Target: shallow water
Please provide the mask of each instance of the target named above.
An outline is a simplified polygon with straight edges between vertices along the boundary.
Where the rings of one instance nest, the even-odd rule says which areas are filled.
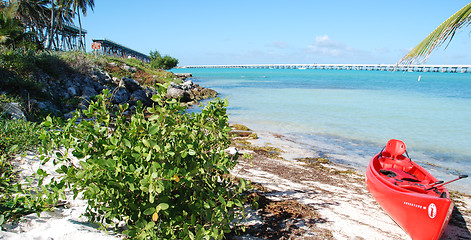
[[[452,179],[456,174],[471,174],[471,73],[427,73],[337,70],[261,69],[173,69],[174,72],[191,72],[194,77],[193,81],[205,87],[211,88],[219,92],[221,98],[227,98],[230,104],[228,110],[231,122],[242,123],[255,130],[270,131],[284,134],[293,140],[302,143],[308,148],[312,148],[334,160],[364,170],[370,158],[382,148],[389,139],[396,138],[405,141],[410,157],[421,164],[439,179]],[[449,188],[471,194],[471,180],[465,179],[449,185]]]

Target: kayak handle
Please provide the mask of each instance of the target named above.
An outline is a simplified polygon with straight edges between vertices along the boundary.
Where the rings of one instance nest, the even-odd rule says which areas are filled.
[[[442,180],[441,181],[437,181],[437,182],[431,184],[432,186],[435,185],[440,184],[445,182]]]
[[[435,183],[431,184],[433,185],[438,184],[438,185],[430,187],[431,188],[426,189],[426,191],[428,191],[435,188],[440,187],[442,186],[450,183],[461,179],[466,178],[469,176],[467,175],[459,175],[458,178],[454,179],[444,183],[442,182],[444,181],[439,181]],[[441,182],[443,183],[439,183],[440,182]]]

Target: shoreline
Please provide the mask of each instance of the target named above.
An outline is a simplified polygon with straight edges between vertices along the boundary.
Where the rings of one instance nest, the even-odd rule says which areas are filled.
[[[312,207],[319,217],[314,220],[314,224],[309,224],[310,219],[296,219],[296,221],[301,222],[303,235],[297,236],[295,232],[287,235],[285,239],[290,237],[306,239],[317,239],[319,229],[330,232],[328,237],[322,237],[326,239],[409,239],[411,238],[384,212],[367,190],[364,180],[364,175],[354,171],[348,166],[330,162],[320,164],[313,167],[308,163],[296,159],[303,158],[319,158],[318,154],[314,151],[303,150],[300,146],[281,135],[268,132],[256,132],[260,138],[249,141],[255,145],[268,145],[281,148],[285,152],[281,153],[281,159],[274,159],[256,155],[252,160],[241,160],[233,171],[235,175],[262,185],[266,188],[266,197],[274,201],[280,201],[293,200],[307,206]],[[468,209],[471,204],[471,196],[463,194],[454,193],[452,197],[456,207],[449,225],[441,239],[448,239],[471,238],[471,213]]]
[[[351,167],[328,161],[312,162],[313,159],[325,159],[314,149],[307,149],[297,142],[283,135],[271,132],[257,131],[257,139],[241,138],[253,145],[279,152],[279,156],[263,154],[263,151],[245,150],[241,149],[241,153],[253,154],[253,158],[246,159],[240,156],[238,165],[230,171],[234,177],[247,179],[259,187],[254,191],[265,203],[264,209],[247,209],[246,232],[239,235],[228,235],[227,239],[344,239],[411,239],[408,235],[385,213],[367,191],[363,175],[355,171]],[[1,239],[35,239],[39,238],[68,239],[80,239],[84,236],[95,239],[123,239],[123,235],[98,230],[98,226],[91,225],[82,215],[86,206],[86,201],[68,198],[66,207],[60,207],[51,212],[43,212],[39,218],[36,214],[26,215],[20,223],[7,226],[9,230],[0,232]],[[442,239],[471,238],[471,213],[468,209],[471,204],[471,197],[463,194],[454,194],[452,199],[459,211],[454,213]],[[37,155],[31,154],[18,160],[25,174],[33,170],[34,164],[39,164]]]
[[[307,149],[312,149],[316,153],[331,160],[335,163],[354,169],[358,174],[365,174],[368,164],[373,156],[383,148],[388,139],[381,146],[368,141],[357,139],[352,139],[326,134],[305,134],[298,132],[285,132],[281,133],[273,130],[273,128],[266,128],[261,125],[252,123],[256,132],[274,132],[284,135],[287,140],[291,141],[303,146]],[[460,172],[442,165],[434,163],[434,159],[429,156],[425,156],[422,150],[411,147],[407,149],[411,158],[422,166],[439,180],[447,181],[453,179],[462,174],[468,174],[467,171]],[[447,187],[450,191],[456,191],[467,195],[471,195],[471,186],[467,183],[471,183],[471,179],[467,178],[460,181],[455,182]],[[231,121],[229,123],[235,123]]]

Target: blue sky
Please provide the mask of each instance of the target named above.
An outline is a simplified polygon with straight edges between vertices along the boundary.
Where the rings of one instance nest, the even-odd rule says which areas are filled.
[[[146,54],[153,50],[179,59],[180,66],[199,64],[245,64],[268,63],[375,63],[392,64],[397,62],[402,56],[416,45],[447,18],[467,4],[470,0],[402,0],[386,1],[376,0],[354,1],[326,0],[322,1],[308,0],[278,1],[279,0],[199,1],[176,0],[170,1],[152,1],[96,0],[94,11],[90,11],[86,17],[82,19],[83,28],[87,30],[87,45],[90,50],[91,40],[106,38]],[[426,64],[471,64],[471,27],[460,30],[446,50],[444,46],[434,52]]]

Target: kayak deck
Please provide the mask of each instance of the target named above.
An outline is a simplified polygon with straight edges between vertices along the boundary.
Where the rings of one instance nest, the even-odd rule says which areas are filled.
[[[448,198],[448,192],[442,188],[434,188],[432,184],[438,181],[435,178],[419,166],[413,163],[407,156],[400,160],[382,156],[377,157],[378,166],[374,169],[380,173],[382,180],[400,189],[434,196],[442,198]]]

